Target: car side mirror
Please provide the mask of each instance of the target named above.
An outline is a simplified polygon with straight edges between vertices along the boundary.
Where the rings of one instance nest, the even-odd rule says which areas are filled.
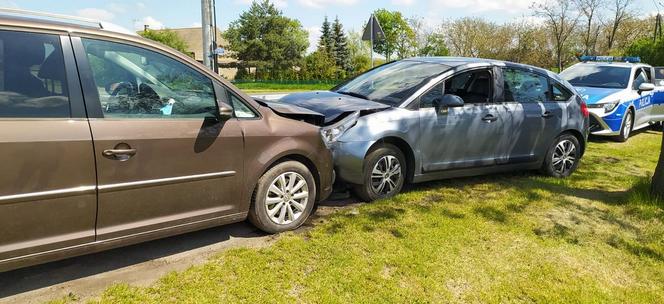
[[[653,91],[655,89],[655,85],[651,83],[643,83],[638,87],[639,92]]]
[[[218,104],[218,113],[220,121],[226,121],[232,118],[233,116],[233,110],[231,106],[223,102],[219,101]]]
[[[434,99],[434,103],[437,113],[444,115],[448,113],[448,109],[454,107],[461,107],[465,104],[462,98],[456,95],[450,94],[445,94],[440,98]]]

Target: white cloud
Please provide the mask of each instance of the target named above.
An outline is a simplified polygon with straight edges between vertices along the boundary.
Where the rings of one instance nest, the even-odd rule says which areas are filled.
[[[510,13],[518,13],[529,9],[534,2],[538,2],[540,1],[526,0],[493,0],[489,1],[485,0],[432,0],[431,3],[434,8],[466,9],[471,9],[478,12],[497,11],[502,11]]]
[[[163,29],[164,25],[161,21],[157,20],[151,16],[145,16],[135,22],[135,29],[138,30],[142,30],[146,24],[150,29]]]
[[[191,25],[191,27],[202,27],[202,23],[200,22],[193,22]]]
[[[111,21],[114,19],[115,15],[109,11],[104,9],[94,8],[85,8],[83,9],[77,10],[76,13],[78,16],[87,18],[95,20],[106,21]]]
[[[319,9],[324,8],[332,4],[336,5],[345,6],[350,6],[354,5],[358,3],[358,0],[298,0],[299,3],[304,6],[312,8],[316,8]]]
[[[114,13],[121,14],[125,13],[127,11],[127,7],[125,5],[114,2],[112,2],[107,5],[108,10]]]
[[[312,53],[313,52],[317,49],[318,41],[319,40],[321,35],[321,31],[320,27],[314,26],[310,27],[306,27],[305,30],[308,32],[309,36],[309,47],[307,51],[308,53]]]
[[[410,6],[412,5],[417,1],[413,0],[392,0],[392,4],[394,5],[401,6]]]

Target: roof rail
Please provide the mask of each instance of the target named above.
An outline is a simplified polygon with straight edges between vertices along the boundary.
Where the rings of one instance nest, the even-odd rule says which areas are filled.
[[[43,12],[9,8],[0,8],[0,14],[19,16],[28,16],[57,21],[76,22],[81,23],[81,25],[86,25],[106,30],[132,35],[137,35],[136,33],[114,24],[106,22],[83,17],[52,13]]]

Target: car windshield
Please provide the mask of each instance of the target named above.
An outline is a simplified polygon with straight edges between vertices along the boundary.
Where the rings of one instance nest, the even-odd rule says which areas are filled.
[[[607,66],[585,65],[576,65],[567,69],[560,74],[561,77],[566,80],[574,86],[587,87],[609,88],[622,89],[627,88],[630,78],[630,73],[631,69],[629,67]]]
[[[414,61],[399,61],[387,64],[367,72],[336,88],[335,92],[378,102],[392,106],[397,106],[413,93],[428,79],[444,72],[450,68],[440,64]]]

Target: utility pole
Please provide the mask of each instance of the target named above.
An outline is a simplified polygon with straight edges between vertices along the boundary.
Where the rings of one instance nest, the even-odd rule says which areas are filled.
[[[211,26],[212,22],[211,17],[211,0],[201,0],[202,31],[203,63],[207,67],[213,69],[212,62],[212,47]]]

